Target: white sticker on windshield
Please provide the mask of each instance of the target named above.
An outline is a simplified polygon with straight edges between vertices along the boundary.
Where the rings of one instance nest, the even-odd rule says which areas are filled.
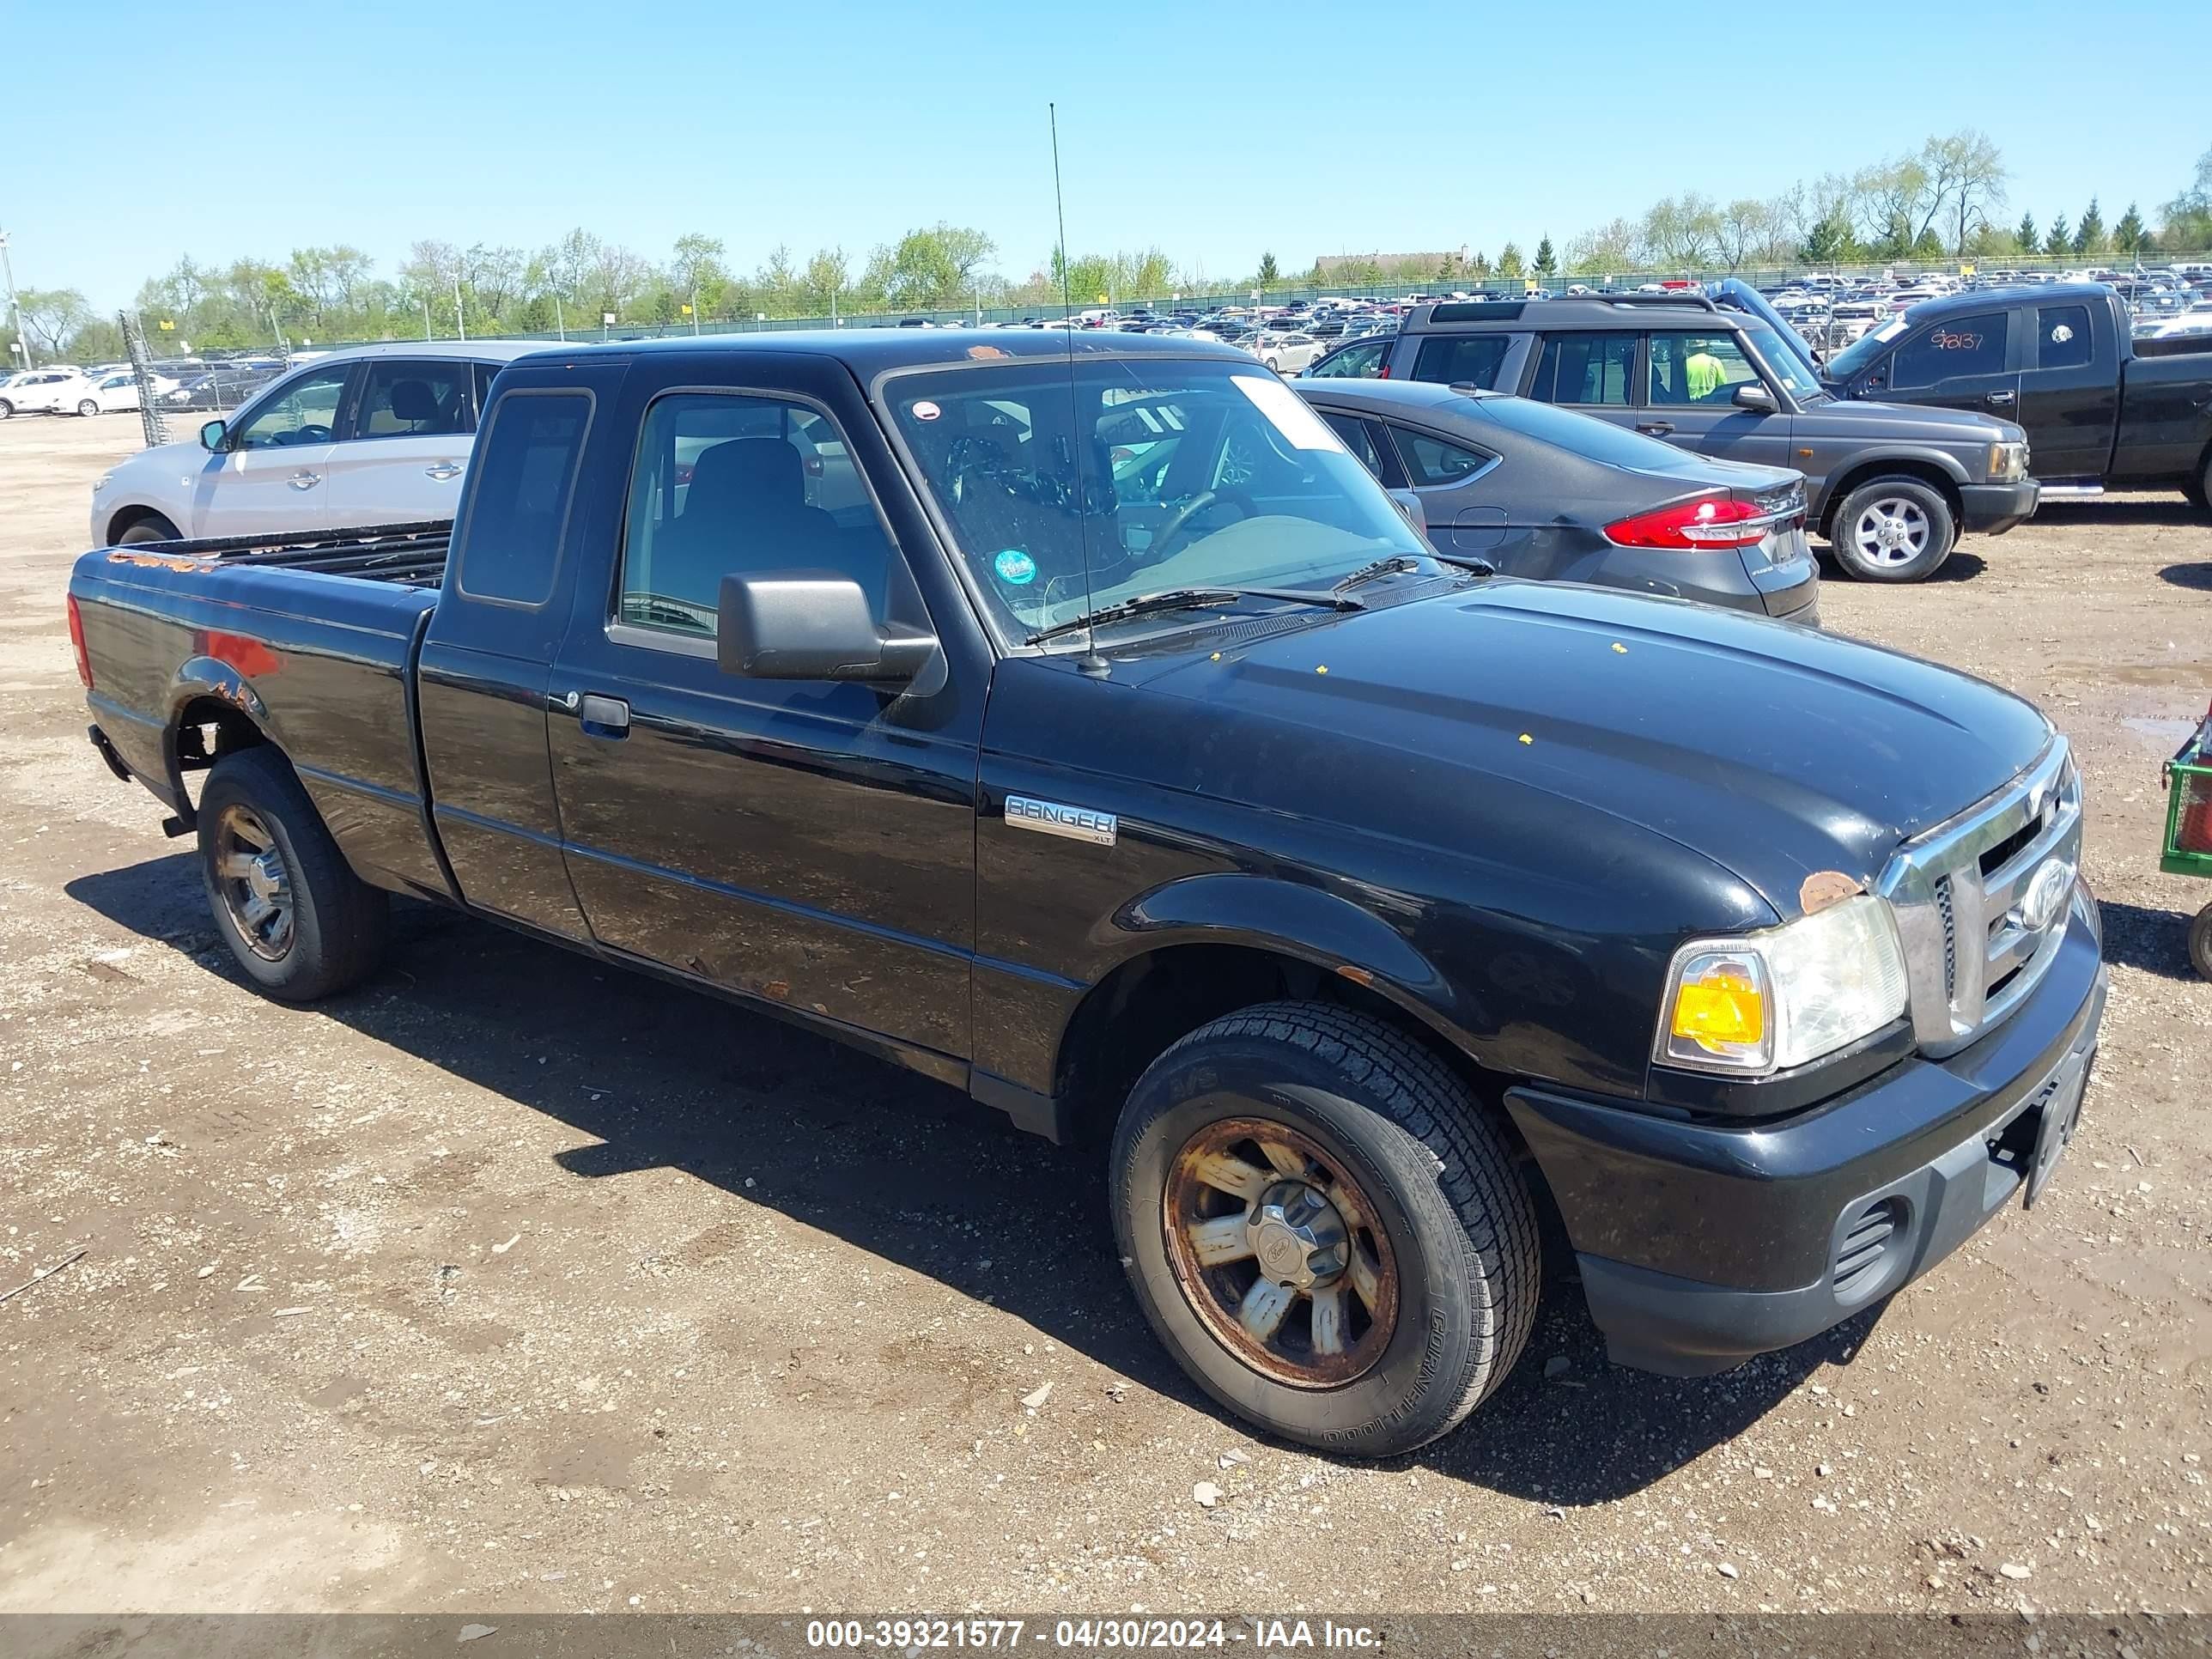
[[[1330,428],[1285,384],[1273,375],[1231,375],[1232,383],[1261,411],[1280,434],[1298,449],[1349,453]]]

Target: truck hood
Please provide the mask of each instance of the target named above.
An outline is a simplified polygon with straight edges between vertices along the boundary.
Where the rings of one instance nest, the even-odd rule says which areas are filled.
[[[1235,781],[1253,799],[1305,814],[1466,823],[1461,811],[1423,811],[1439,790],[1534,789],[1677,842],[1741,878],[1785,919],[1801,914],[1804,878],[1832,870],[1870,884],[1901,841],[1961,812],[2027,768],[2050,741],[2051,727],[2033,706],[1985,682],[1899,653],[1742,613],[1574,585],[1494,579],[1469,592],[1370,610],[1233,645],[1212,632],[1194,651],[1115,662],[1113,677],[1257,720],[1297,723],[1316,763],[1299,779],[1256,775]],[[1348,800],[1328,787],[1326,757],[1333,744],[1389,750],[1407,758],[1405,799]]]
[[[2026,433],[2015,423],[1977,412],[1936,406],[1850,398],[1830,384],[1831,400],[1802,410],[1793,418],[1795,435],[1840,437],[1871,443],[1886,441],[1911,443],[2024,441]]]

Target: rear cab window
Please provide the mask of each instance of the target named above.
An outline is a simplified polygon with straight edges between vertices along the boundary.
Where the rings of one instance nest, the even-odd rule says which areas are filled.
[[[2087,305],[2059,305],[2038,307],[2038,368],[2047,370],[2084,367],[2090,363],[2093,353],[2090,314]]]
[[[474,477],[465,534],[458,542],[464,561],[454,580],[464,598],[526,608],[542,605],[551,597],[576,471],[594,406],[592,394],[585,391],[519,388],[495,402],[473,461]]]

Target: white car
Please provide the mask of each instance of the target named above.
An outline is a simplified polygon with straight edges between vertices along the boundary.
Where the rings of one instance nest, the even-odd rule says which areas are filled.
[[[136,411],[140,409],[140,398],[136,375],[127,370],[88,377],[71,389],[63,400],[63,410],[87,416],[106,412]],[[158,392],[161,383],[155,382]]]
[[[263,387],[228,418],[208,421],[196,441],[164,445],[132,455],[94,485],[89,532],[95,546],[201,537],[289,534],[453,518],[483,402],[498,370],[513,359],[544,348],[543,343],[490,341],[369,346],[335,351],[295,368]]]
[[[1269,368],[1281,373],[1291,373],[1304,368],[1324,350],[1323,343],[1314,337],[1302,332],[1263,331],[1239,343],[1243,349],[1257,357]]]
[[[85,379],[75,368],[57,367],[19,372],[0,387],[0,420],[22,413],[39,412],[52,413],[69,405],[64,401]]]

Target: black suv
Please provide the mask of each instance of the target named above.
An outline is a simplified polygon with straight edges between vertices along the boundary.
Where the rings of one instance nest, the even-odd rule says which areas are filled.
[[[1593,296],[1551,301],[1443,302],[1414,308],[1395,337],[1355,341],[1312,364],[1307,374],[1432,380],[1516,393],[1567,406],[1709,455],[1797,470],[1806,476],[1811,521],[1852,575],[1896,583],[1926,579],[1948,556],[1960,530],[2000,534],[2029,518],[2039,500],[2021,427],[1975,412],[1837,399],[1822,384],[1803,343],[1750,291],[1735,283],[1724,305],[1701,295]]]

